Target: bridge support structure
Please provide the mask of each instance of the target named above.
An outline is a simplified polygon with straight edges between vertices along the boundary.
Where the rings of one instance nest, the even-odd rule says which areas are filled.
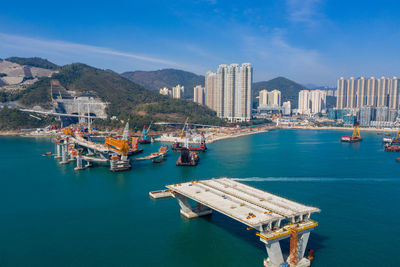
[[[190,200],[186,196],[176,193],[172,195],[177,199],[181,209],[180,210],[180,214],[189,219],[196,218],[202,216],[209,215],[213,212],[212,211],[209,207],[205,206],[198,202],[197,201],[197,205],[193,206],[192,207],[189,201]]]
[[[264,267],[307,267],[311,265],[310,260],[304,257],[311,230],[318,226],[318,223],[310,219],[311,214],[315,212],[321,212],[318,208],[307,206],[255,188],[227,178],[221,178],[217,179],[202,180],[170,185],[166,186],[177,200],[180,207],[180,213],[187,218],[194,218],[210,214],[215,210],[248,226],[248,230],[257,230],[256,234],[265,245],[268,256],[264,261]],[[282,253],[282,248],[279,242],[284,239],[290,239],[290,248],[289,252]],[[198,203],[192,207],[190,201]],[[287,258],[283,256],[289,254]]]

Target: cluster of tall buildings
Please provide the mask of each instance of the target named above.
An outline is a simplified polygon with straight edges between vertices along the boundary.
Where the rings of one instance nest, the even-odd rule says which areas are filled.
[[[272,107],[280,107],[281,105],[281,93],[279,90],[275,90],[269,91],[265,89],[259,91],[259,108],[263,108],[263,107],[267,108]]]
[[[372,77],[368,78],[362,77],[358,78],[352,77],[348,79],[341,77],[337,83],[337,97],[336,110],[346,110],[346,116],[352,116],[360,121],[360,125],[365,126],[386,126],[387,123],[394,122],[398,117],[400,106],[400,79],[397,77],[390,78],[384,77],[378,78]]]
[[[159,89],[159,93],[166,96],[171,96],[178,99],[183,98],[184,92],[184,86],[179,85],[179,84],[171,89],[170,89],[166,87],[162,88]]]
[[[400,107],[399,103],[400,93],[400,79],[397,77],[390,78],[384,77],[378,78],[372,77],[368,79],[363,77],[357,78],[351,77],[349,80],[342,77],[337,81],[337,103],[336,107],[339,109],[350,108],[375,107],[387,107],[390,109],[394,109],[398,110]]]
[[[320,113],[324,110],[326,109],[326,98],[327,94],[326,90],[301,90],[298,95],[298,106],[297,113],[307,115]]]
[[[218,67],[217,72],[207,71],[205,78],[205,104],[210,108],[217,112],[217,116],[233,122],[240,121],[249,121],[251,118],[252,96],[251,92],[253,76],[253,70],[250,63],[244,63],[240,66],[236,64],[227,65],[223,64]]]

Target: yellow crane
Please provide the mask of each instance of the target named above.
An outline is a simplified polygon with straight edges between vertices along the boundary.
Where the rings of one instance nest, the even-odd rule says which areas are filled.
[[[189,117],[187,117],[183,126],[180,136],[180,138],[183,138],[184,133],[186,125],[188,121]]]

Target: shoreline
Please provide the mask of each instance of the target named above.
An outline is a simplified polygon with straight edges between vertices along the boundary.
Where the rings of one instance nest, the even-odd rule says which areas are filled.
[[[300,126],[290,127],[288,126],[279,126],[278,129],[290,129],[297,130],[295,129],[314,130],[333,130],[337,131],[340,130],[344,131],[343,130],[353,131],[353,127],[340,127],[326,126],[320,127]],[[387,129],[367,128],[361,128],[360,126],[360,132],[364,132],[362,131],[369,132],[396,132],[399,130],[397,129]]]

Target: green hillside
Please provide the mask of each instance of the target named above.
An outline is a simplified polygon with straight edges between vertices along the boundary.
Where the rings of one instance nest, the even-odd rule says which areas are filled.
[[[196,85],[200,85],[204,86],[204,76],[194,74],[190,72],[174,69],[161,69],[163,70],[151,71],[141,71],[127,72],[120,74],[124,77],[150,90],[158,92],[160,88],[166,87],[171,88],[179,84],[185,86],[185,98],[193,99],[193,89]]]
[[[0,109],[0,131],[17,130],[24,128],[26,129],[43,127],[52,124],[57,123],[52,119],[54,118],[44,117],[39,120],[40,115],[36,115],[37,118],[32,117],[27,113],[17,110],[18,109],[4,107],[4,108]]]
[[[18,57],[10,57],[6,59],[5,60],[22,65],[25,65],[35,67],[43,68],[48,69],[55,70],[59,68],[59,66],[51,62],[46,59],[44,59],[37,57],[26,58]]]
[[[306,87],[288,79],[284,77],[278,77],[268,81],[264,81],[253,83],[252,87],[253,91],[253,101],[258,103],[258,100],[255,98],[259,95],[259,91],[263,89],[267,89],[268,91],[276,89],[281,91],[282,98],[282,102],[291,101],[292,108],[296,108],[298,103],[298,92],[303,89],[307,89]]]
[[[213,124],[221,124],[223,121],[217,118],[215,112],[204,106],[201,106],[191,101],[172,99],[146,89],[115,73],[102,70],[79,63],[77,63],[61,67],[58,73],[53,74],[52,79],[57,79],[65,88],[86,93],[91,93],[95,94],[108,103],[107,113],[110,117],[115,116],[126,119],[130,117],[132,126],[142,127],[144,123],[148,123],[151,121],[184,121],[188,115],[191,122]],[[45,105],[49,103],[50,99],[50,87],[49,78],[41,80],[28,88],[19,98],[21,103],[31,106],[36,105]],[[105,123],[111,124],[111,121]]]

